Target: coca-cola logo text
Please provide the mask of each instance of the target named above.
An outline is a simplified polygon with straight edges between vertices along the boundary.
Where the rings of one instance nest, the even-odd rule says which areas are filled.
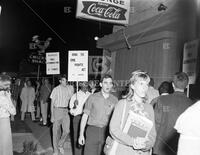
[[[82,11],[82,12],[91,16],[97,17],[100,18],[115,20],[125,20],[125,14],[126,10],[124,8],[120,8],[120,7],[108,4],[95,2],[83,2],[84,7]]]

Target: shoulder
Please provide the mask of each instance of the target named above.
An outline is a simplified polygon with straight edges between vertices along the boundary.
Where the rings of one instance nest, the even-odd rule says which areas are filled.
[[[118,102],[118,98],[112,94],[110,94],[110,97],[112,101],[117,102]]]
[[[126,99],[122,99],[118,101],[116,105],[116,107],[122,108],[120,107],[122,107],[126,104],[128,104],[128,101]]]
[[[89,98],[97,98],[102,97],[100,93],[101,92],[97,92],[95,93],[90,95]]]

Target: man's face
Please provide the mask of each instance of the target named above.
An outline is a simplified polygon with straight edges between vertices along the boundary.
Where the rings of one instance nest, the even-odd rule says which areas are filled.
[[[62,78],[60,79],[60,83],[62,86],[66,86],[67,81],[66,78]]]
[[[102,82],[100,84],[101,88],[102,86],[102,91],[105,93],[110,93],[111,90],[113,86],[113,82],[111,78],[104,78]]]

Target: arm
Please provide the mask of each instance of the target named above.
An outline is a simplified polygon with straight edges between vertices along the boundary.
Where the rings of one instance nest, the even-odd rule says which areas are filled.
[[[20,95],[20,98],[22,102],[24,99],[24,89],[23,87]]]
[[[76,98],[76,94],[74,94],[71,98],[70,100],[69,107],[71,110],[74,106],[74,102]]]
[[[86,100],[85,105],[85,107],[83,111],[84,113],[81,120],[80,129],[79,139],[78,140],[79,144],[83,145],[85,144],[85,140],[84,136],[85,128],[88,120],[88,116],[89,117],[92,106],[92,98],[91,96]]]
[[[144,150],[148,151],[149,150],[153,147],[156,139],[156,133],[155,124],[154,111],[152,106],[148,104],[147,111],[150,117],[148,118],[153,122],[153,126],[148,136],[148,140],[145,142],[146,146],[145,146]]]
[[[51,100],[51,121],[53,124],[54,120],[54,111],[55,99],[56,95],[55,94],[55,90],[54,88],[50,96]]]
[[[88,115],[84,113],[81,120],[80,128],[80,132],[78,141],[80,145],[84,145],[85,144],[85,140],[84,136],[85,128],[87,123],[88,117]]]
[[[131,137],[127,134],[123,133],[123,132],[120,126],[121,125],[121,121],[124,105],[127,104],[125,100],[120,100],[116,106],[115,107],[110,123],[110,133],[114,139],[115,139],[121,143],[125,145],[132,146],[134,145],[134,138]],[[127,118],[127,114],[128,110],[125,110],[125,114],[123,122],[125,122]],[[128,105],[127,106],[128,108]]]
[[[8,112],[12,115],[15,115],[16,113],[16,109],[12,102],[10,93],[5,93],[7,94],[3,97],[1,97],[0,108],[1,108]]]

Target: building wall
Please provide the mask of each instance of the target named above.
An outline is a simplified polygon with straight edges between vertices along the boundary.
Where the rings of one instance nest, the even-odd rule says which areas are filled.
[[[161,2],[157,0],[150,1],[148,0],[135,0],[131,2],[131,10],[134,10],[130,14],[130,23],[127,27],[121,26],[114,26],[113,30],[113,34],[106,36],[98,41],[97,46],[105,49],[111,52],[116,52],[115,57],[115,63],[114,76],[117,80],[128,79],[132,71],[136,69],[142,69],[149,72],[149,73],[155,79],[155,83],[157,87],[162,81],[166,80],[170,80],[171,76],[177,71],[181,71],[182,67],[182,60],[184,43],[196,39],[199,35],[198,25],[200,23],[198,19],[199,13],[198,9],[197,0],[167,0],[162,3],[167,6],[167,10],[163,11],[158,11],[158,6]],[[171,36],[165,36],[166,32],[174,34]],[[128,48],[127,44],[126,39],[131,46],[131,48]],[[167,49],[163,48],[164,46],[168,47]],[[157,38],[154,37],[155,34]]]

